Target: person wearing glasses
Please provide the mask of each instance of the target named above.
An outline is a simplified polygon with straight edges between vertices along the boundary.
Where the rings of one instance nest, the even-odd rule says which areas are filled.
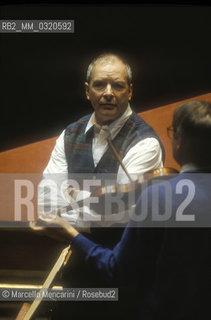
[[[203,101],[192,101],[179,106],[174,112],[172,124],[168,131],[172,139],[173,156],[181,167],[181,172],[175,177],[167,181],[161,181],[145,189],[140,195],[133,213],[119,243],[112,249],[105,248],[85,237],[61,217],[57,216],[52,223],[62,228],[64,236],[72,243],[72,249],[79,251],[85,264],[105,276],[113,285],[124,284],[127,292],[127,300],[121,303],[117,313],[109,315],[109,319],[170,320],[206,320],[211,319],[210,299],[211,277],[211,235],[210,231],[211,223],[211,198],[210,194],[211,186],[211,150],[210,146],[211,136],[211,104]],[[94,315],[95,306],[93,305],[93,318],[107,319],[108,313]],[[119,300],[123,299],[124,294],[119,293]]]

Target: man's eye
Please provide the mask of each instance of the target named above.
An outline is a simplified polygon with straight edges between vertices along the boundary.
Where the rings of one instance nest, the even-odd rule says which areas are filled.
[[[101,82],[97,82],[93,84],[93,88],[94,87],[98,89],[104,88],[105,87],[105,83]]]
[[[115,85],[114,83],[112,87],[116,90],[123,90],[124,89],[124,85],[119,83],[115,83]]]

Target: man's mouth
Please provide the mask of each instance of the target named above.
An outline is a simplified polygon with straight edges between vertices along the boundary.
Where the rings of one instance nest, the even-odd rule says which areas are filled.
[[[99,104],[105,109],[111,110],[114,109],[116,106],[116,104],[112,104],[107,103],[103,104]]]

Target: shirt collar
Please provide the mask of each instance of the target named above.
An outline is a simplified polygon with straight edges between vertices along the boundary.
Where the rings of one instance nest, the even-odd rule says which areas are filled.
[[[183,165],[180,170],[180,173],[187,172],[206,171],[206,170],[210,171],[211,169],[211,168],[202,168],[197,166],[196,164],[192,163],[188,163],[184,165]]]
[[[85,134],[94,126],[96,127],[96,131],[100,132],[101,127],[108,128],[111,134],[112,139],[112,133],[116,132],[115,131],[115,129],[119,129],[118,128],[123,126],[128,119],[132,113],[132,110],[129,104],[128,105],[128,106],[124,113],[122,114],[120,118],[117,119],[108,125],[102,126],[101,126],[96,122],[95,113],[92,114],[89,120],[85,130]]]

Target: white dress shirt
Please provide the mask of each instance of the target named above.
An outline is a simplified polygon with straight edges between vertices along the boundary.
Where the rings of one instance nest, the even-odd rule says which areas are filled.
[[[124,157],[122,161],[131,177],[135,180],[137,176],[156,168],[160,168],[163,166],[162,159],[162,152],[158,140],[152,137],[142,140],[130,149]],[[106,138],[110,136],[111,140],[115,138],[132,113],[130,106],[128,107],[122,116],[110,124],[101,126],[96,123],[95,114],[93,113],[86,127],[85,133],[94,125],[95,127],[92,147],[93,159],[96,167],[108,147]],[[49,178],[49,175],[58,174],[63,178],[68,176],[68,165],[66,159],[64,147],[64,137],[65,129],[58,138],[55,146],[53,150],[48,164],[44,171],[44,177]],[[93,214],[93,220],[96,213],[89,212],[91,211],[84,207],[76,210],[71,210],[68,214],[64,213],[64,217],[71,221],[72,224],[76,223],[75,226],[83,227],[88,224],[79,220],[79,212],[86,213],[88,216]],[[51,201],[51,207],[60,208],[66,206],[71,200],[64,196],[64,191],[67,185],[63,183],[62,196],[58,195],[56,202],[54,204],[55,197]],[[117,183],[128,183],[128,178],[120,165],[118,169],[117,178]],[[76,199],[77,201],[91,195],[86,192],[80,191]],[[39,202],[42,206],[42,201],[41,191]]]
[[[139,142],[129,150],[125,156],[122,161],[126,168],[129,174],[141,174],[153,169],[162,167],[162,152],[158,140],[152,137],[143,139]],[[123,115],[108,126],[100,126],[96,123],[95,118],[95,114],[93,113],[88,123],[86,128],[85,133],[94,125],[99,129],[95,130],[95,134],[93,140],[92,149],[94,162],[95,166],[96,166],[108,147],[106,139],[110,134],[112,140],[119,132],[132,113],[130,106],[128,107]],[[65,129],[59,137],[56,142],[55,147],[51,155],[50,160],[47,166],[44,171],[44,174],[64,173],[68,173],[68,165],[66,159],[64,147],[64,137]],[[117,180],[120,184],[123,180],[124,184],[125,182],[127,178],[121,166],[119,166],[117,176]]]
[[[193,163],[187,163],[183,165],[180,169],[180,173],[187,172],[195,172],[199,171],[204,172],[211,171],[211,167],[202,167],[197,165]]]

